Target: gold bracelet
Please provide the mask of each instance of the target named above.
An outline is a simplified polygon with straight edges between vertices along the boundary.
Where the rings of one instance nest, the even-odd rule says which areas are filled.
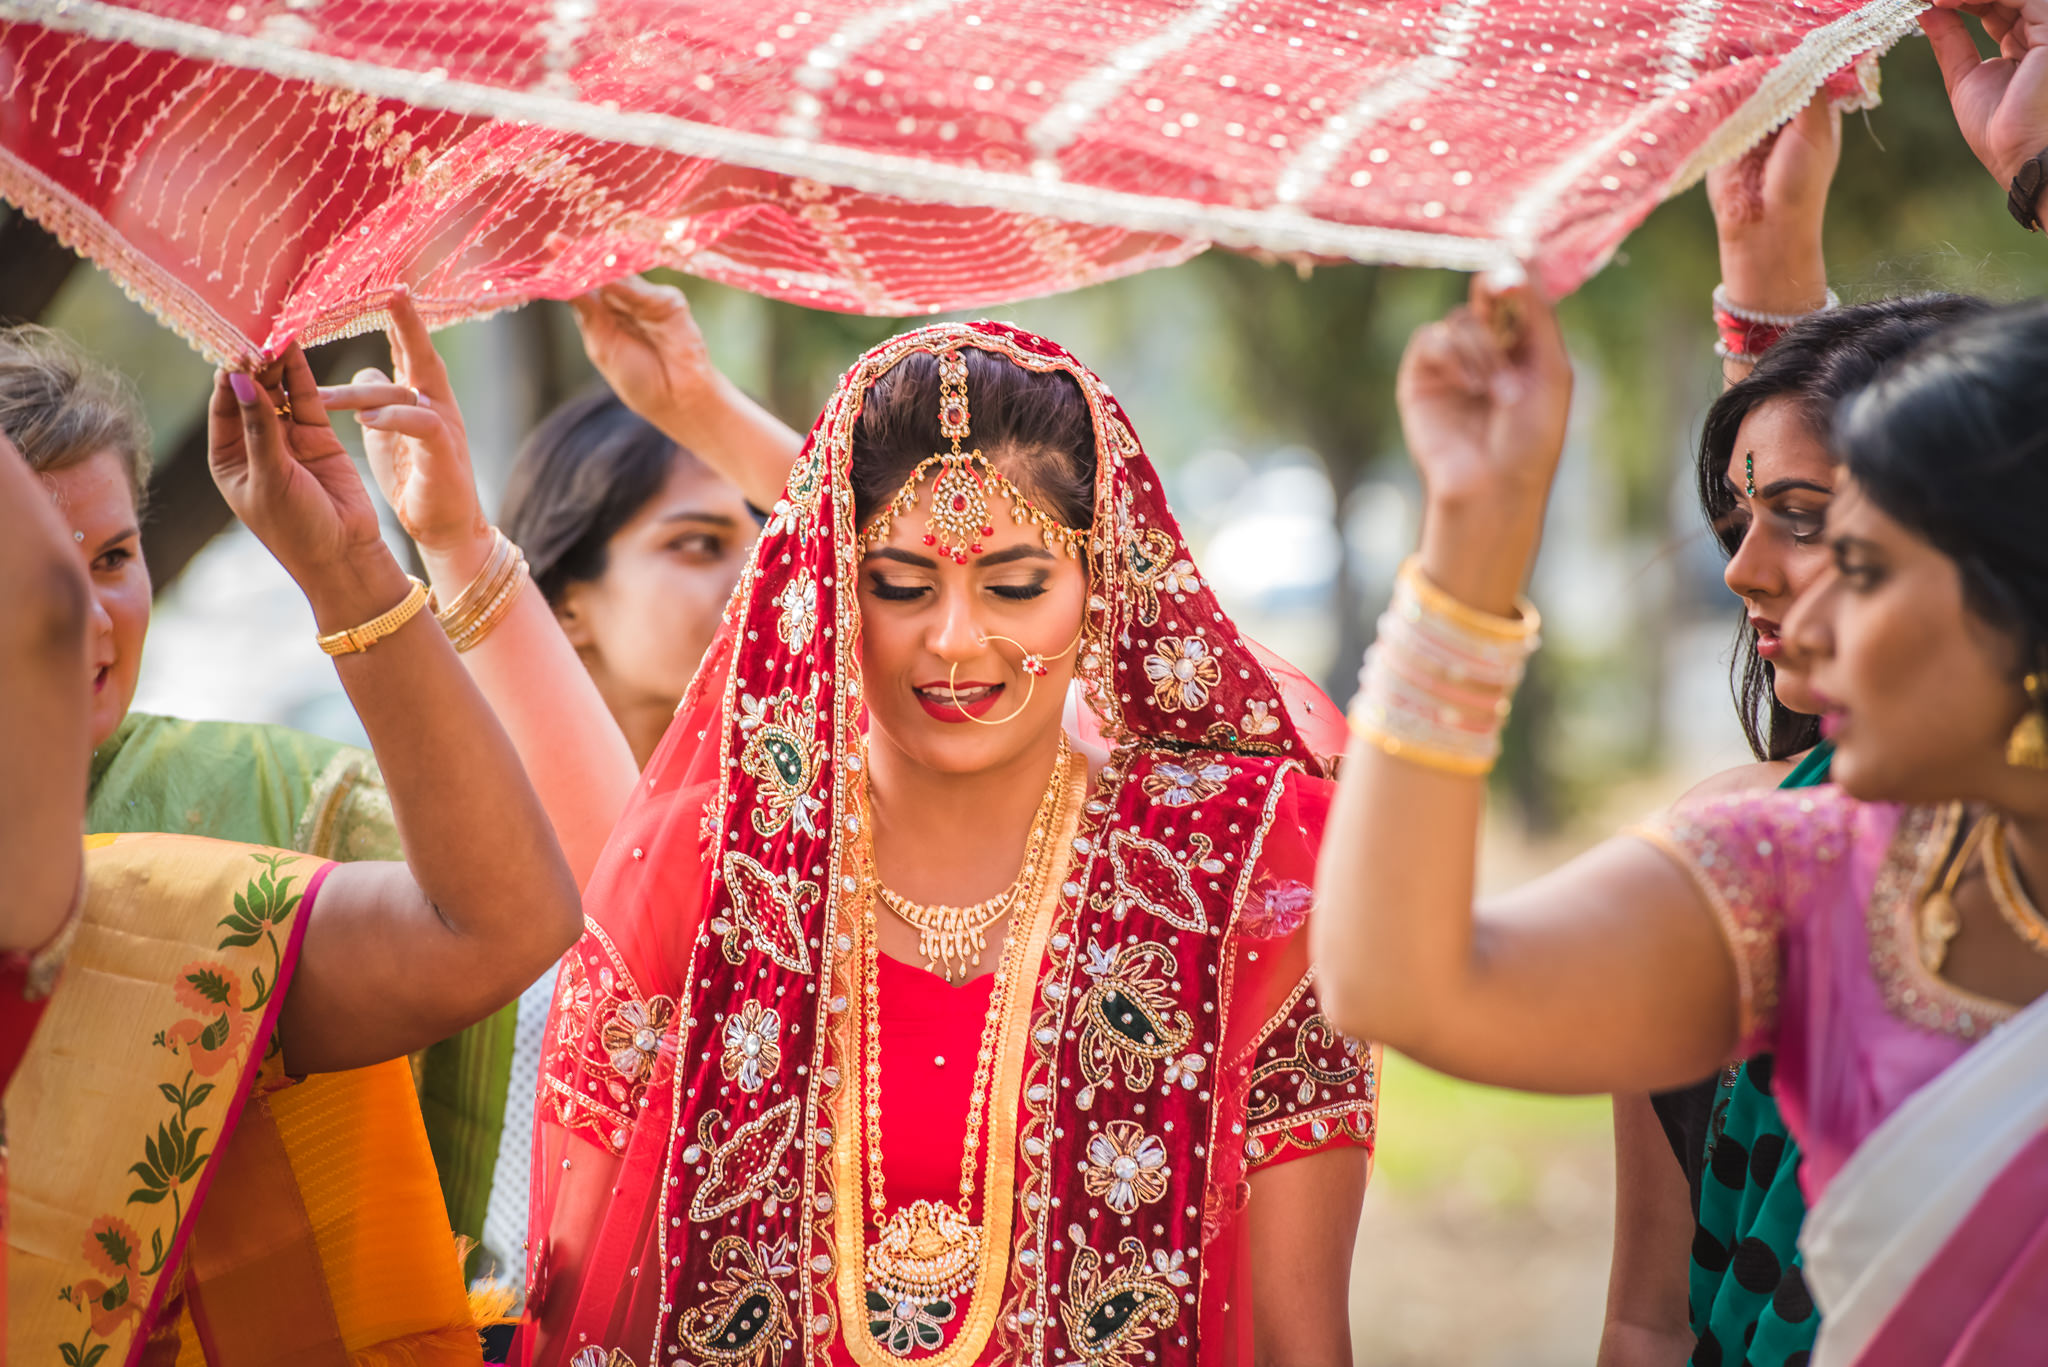
[[[1505,617],[1470,607],[1431,581],[1422,570],[1418,556],[1410,556],[1400,568],[1400,579],[1412,590],[1423,609],[1472,632],[1504,641],[1524,640],[1540,633],[1540,615],[1532,602],[1519,595],[1515,601],[1517,617]]]
[[[449,637],[458,653],[464,653],[481,643],[508,614],[526,580],[527,563],[523,554],[514,547],[510,569],[496,595],[468,622]]]
[[[435,597],[428,604],[445,630],[452,636],[497,592],[506,564],[515,548],[501,530],[493,527],[491,548],[482,567],[451,603],[443,607]]]
[[[1493,760],[1457,754],[1397,737],[1353,713],[1347,717],[1348,726],[1353,735],[1372,744],[1391,757],[1408,761],[1429,769],[1459,777],[1485,777],[1495,765]]]
[[[426,606],[429,595],[426,585],[416,577],[406,575],[412,587],[405,598],[391,610],[359,626],[319,636],[317,642],[322,651],[331,656],[363,652],[378,641],[400,629]]]

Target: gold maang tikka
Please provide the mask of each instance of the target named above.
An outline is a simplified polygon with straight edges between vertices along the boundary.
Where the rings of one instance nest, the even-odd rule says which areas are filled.
[[[990,495],[999,494],[1010,502],[1013,521],[1035,525],[1049,548],[1077,557],[1084,535],[1037,507],[977,449],[962,449],[971,434],[966,365],[963,353],[955,347],[936,354],[940,385],[940,433],[950,442],[950,451],[931,455],[916,466],[894,498],[872,520],[862,539],[869,550],[886,542],[895,520],[908,514],[918,501],[918,487],[927,472],[937,467],[924,542],[960,565],[984,550],[983,539],[994,535]]]

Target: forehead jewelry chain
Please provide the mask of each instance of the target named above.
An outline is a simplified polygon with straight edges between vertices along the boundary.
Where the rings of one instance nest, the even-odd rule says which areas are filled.
[[[896,520],[908,514],[918,501],[918,487],[928,471],[936,469],[923,544],[932,546],[959,565],[983,553],[985,539],[994,535],[990,496],[999,495],[1010,502],[1013,522],[1036,527],[1047,546],[1071,557],[1078,556],[1083,535],[1036,506],[977,449],[963,449],[971,434],[966,361],[960,349],[954,348],[936,354],[940,392],[939,424],[942,436],[950,443],[950,451],[932,454],[916,466],[894,498],[876,516],[862,536],[869,550],[885,543]]]

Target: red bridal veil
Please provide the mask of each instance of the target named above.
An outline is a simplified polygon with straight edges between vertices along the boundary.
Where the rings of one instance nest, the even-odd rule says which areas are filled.
[[[1527,260],[1554,294],[1576,287],[1656,203],[1769,132],[1833,76],[1855,97],[1846,69],[1911,27],[1916,0],[1153,0],[745,0],[0,0],[0,193],[98,262],[211,356],[246,358],[379,325],[381,301],[403,284],[436,325],[662,265],[816,307],[894,316],[971,308],[1077,287],[1185,258],[1210,244],[1293,256],[1476,268]]]

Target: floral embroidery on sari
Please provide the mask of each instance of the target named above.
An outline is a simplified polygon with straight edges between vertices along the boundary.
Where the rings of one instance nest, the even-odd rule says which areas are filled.
[[[1335,1142],[1371,1146],[1376,1138],[1378,1051],[1339,1034],[1321,1013],[1308,977],[1304,977],[1254,1043],[1247,1101],[1245,1154],[1253,1172],[1287,1155],[1314,1152]]]
[[[56,1298],[86,1316],[76,1338],[56,1344],[66,1367],[96,1367],[122,1336],[139,1332],[156,1283],[171,1263],[191,1200],[216,1152],[241,1072],[281,1068],[281,1047],[269,1037],[265,1059],[252,1058],[282,972],[287,938],[308,886],[293,869],[302,858],[287,853],[251,852],[261,870],[231,897],[232,911],[216,924],[227,931],[217,941],[220,957],[195,960],[176,971],[171,998],[188,1015],[154,1033],[152,1044],[173,1059],[156,1084],[164,1105],[153,1132],[141,1134],[126,1172],[133,1180],[125,1205],[140,1208],[132,1216],[106,1212],[90,1222],[79,1243],[89,1275],[58,1289]],[[249,1084],[252,1094],[265,1088],[261,1075]],[[270,960],[268,973],[259,958],[267,950]]]
[[[623,957],[599,924],[586,919],[585,943],[563,960],[556,990],[553,1018],[543,1053],[540,1086],[543,1104],[566,1126],[590,1136],[613,1153],[623,1152],[633,1120],[649,1087],[663,1084],[673,1072],[679,1012],[673,997],[643,994]],[[599,958],[593,984],[589,960],[593,950]]]

